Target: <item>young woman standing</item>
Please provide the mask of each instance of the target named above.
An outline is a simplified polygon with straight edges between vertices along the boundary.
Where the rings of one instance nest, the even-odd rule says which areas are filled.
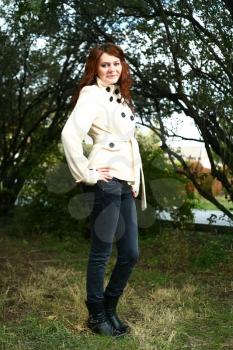
[[[139,192],[140,180],[142,180],[142,193],[141,206],[142,210],[147,209],[144,179],[140,154],[138,143],[134,136],[135,128],[135,119],[133,112],[130,89],[131,85],[131,78],[123,50],[117,45],[109,43],[92,48],[87,58],[84,74],[76,93],[75,106],[62,131],[62,141],[68,165],[75,180],[80,183],[84,192],[92,192],[94,197],[93,207],[90,216],[91,238],[91,244],[87,270],[86,286],[87,298],[85,302],[89,313],[88,326],[94,332],[106,335],[116,336],[121,335],[129,331],[129,326],[121,321],[116,312],[116,308],[119,298],[123,292],[133,268],[139,257],[137,216],[135,200]],[[115,240],[117,251],[117,260],[108,283],[104,291],[104,278],[105,268],[112,251],[112,245]],[[93,146],[88,158],[84,157],[82,143],[87,134],[93,139]]]

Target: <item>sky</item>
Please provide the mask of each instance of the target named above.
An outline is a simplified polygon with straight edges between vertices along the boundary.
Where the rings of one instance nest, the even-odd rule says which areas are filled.
[[[181,153],[186,157],[191,156],[196,158],[200,157],[201,162],[204,167],[210,168],[210,164],[205,148],[204,144],[201,142],[197,142],[189,140],[183,140],[176,138],[172,139],[168,143],[173,149],[181,148]],[[190,117],[186,116],[181,119],[174,116],[168,120],[165,126],[177,134],[186,138],[200,139],[200,135],[198,130],[193,121]],[[140,127],[143,133],[147,133],[149,129]]]

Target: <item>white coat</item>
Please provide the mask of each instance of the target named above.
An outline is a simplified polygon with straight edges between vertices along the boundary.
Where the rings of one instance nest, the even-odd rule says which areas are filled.
[[[138,196],[140,181],[140,172],[142,181],[142,196],[141,207],[143,211],[147,208],[145,186],[141,158],[138,143],[134,136],[135,130],[135,119],[131,110],[121,97],[118,85],[106,85],[97,76],[97,83],[93,85],[83,87],[75,106],[70,115],[62,131],[62,142],[70,171],[76,182],[83,182],[90,185],[97,183],[98,179],[98,172],[95,170],[100,167],[105,167],[109,168],[110,175],[128,182],[136,192],[136,197]],[[82,143],[88,134],[93,140],[93,146],[88,158],[84,156],[83,151]]]

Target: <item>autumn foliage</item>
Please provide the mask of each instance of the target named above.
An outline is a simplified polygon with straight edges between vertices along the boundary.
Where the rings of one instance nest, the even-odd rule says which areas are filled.
[[[214,196],[219,196],[221,192],[223,187],[221,182],[212,176],[211,171],[211,169],[207,168],[204,167],[200,161],[193,161],[189,164],[189,168],[192,173],[195,177],[197,181],[203,188],[205,190],[212,194]],[[194,193],[195,189],[195,188],[193,184],[194,183],[188,182],[185,187],[188,194]]]

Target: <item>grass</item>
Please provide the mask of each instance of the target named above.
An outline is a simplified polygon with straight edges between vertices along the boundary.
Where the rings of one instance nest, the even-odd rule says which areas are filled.
[[[199,209],[208,210],[219,210],[215,205],[206,199],[201,196],[197,194],[197,196],[196,194],[198,200],[196,202],[195,208]],[[217,196],[216,199],[229,210],[233,210],[233,203],[227,199],[222,195],[223,196]]]
[[[233,349],[233,240],[231,236],[192,232],[188,233],[165,229],[161,233],[140,238],[140,257],[118,306],[118,313],[131,326],[131,333],[121,339],[113,339],[92,334],[86,326],[87,312],[84,302],[85,298],[85,275],[89,246],[89,242],[81,237],[73,238],[68,236],[61,241],[52,235],[28,238],[3,235],[0,244],[1,267],[0,284],[0,350],[36,350],[117,349],[173,350],[190,349],[206,350]],[[111,270],[115,262],[116,253],[115,249],[107,267],[105,284],[110,276]]]

